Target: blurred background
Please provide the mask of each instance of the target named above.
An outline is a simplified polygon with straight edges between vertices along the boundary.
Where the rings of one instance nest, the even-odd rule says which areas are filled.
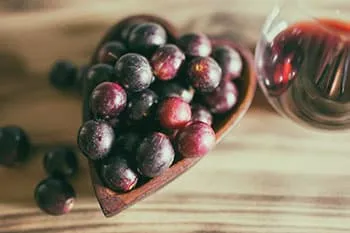
[[[239,125],[216,148],[211,154],[183,176],[154,195],[114,218],[105,219],[100,211],[92,191],[85,158],[80,159],[81,169],[78,177],[73,180],[73,185],[77,192],[78,200],[73,212],[66,216],[55,218],[44,215],[37,209],[33,200],[33,191],[36,184],[45,177],[41,162],[45,149],[57,144],[75,145],[77,132],[81,122],[81,98],[76,93],[63,93],[50,87],[47,77],[51,64],[59,58],[67,58],[79,65],[87,63],[100,38],[109,27],[124,17],[140,13],[153,14],[168,19],[181,33],[197,31],[229,38],[248,47],[253,51],[263,23],[275,4],[276,0],[179,0],[175,1],[153,0],[61,0],[57,1],[41,0],[0,0],[0,125],[15,124],[22,126],[30,135],[36,149],[30,163],[17,169],[0,168],[0,233],[83,232],[165,232],[222,233],[226,232],[255,233],[350,233],[350,165],[348,135],[341,133],[331,134],[306,130],[282,118],[273,111],[259,91],[249,112]],[[312,1],[313,3],[350,8],[348,0]]]

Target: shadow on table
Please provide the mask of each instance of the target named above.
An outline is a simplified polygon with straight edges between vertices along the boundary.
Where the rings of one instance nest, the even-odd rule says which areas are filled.
[[[7,205],[5,204],[23,206],[35,206],[34,197],[34,189],[39,182],[47,177],[42,164],[45,151],[55,145],[42,145],[34,147],[32,157],[24,164],[17,167],[9,168],[0,167],[0,184],[2,185],[0,195],[0,205]],[[78,198],[94,198],[93,190],[91,184],[87,163],[85,158],[78,153],[79,163],[79,171],[77,175],[69,180],[76,192]]]

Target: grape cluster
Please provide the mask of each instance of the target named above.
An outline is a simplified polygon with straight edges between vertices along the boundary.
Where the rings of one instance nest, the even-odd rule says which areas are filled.
[[[155,22],[141,21],[131,21],[123,24],[121,28],[102,44],[96,54],[96,61],[87,68],[85,72],[84,89],[85,93],[85,121],[79,130],[77,140],[80,150],[87,158],[95,163],[101,179],[105,185],[117,192],[127,192],[142,184],[147,180],[161,175],[169,169],[177,159],[199,157],[206,155],[214,147],[216,139],[213,127],[216,116],[223,114],[231,110],[237,102],[239,93],[234,80],[238,79],[241,75],[243,63],[240,54],[234,49],[228,46],[214,46],[205,34],[199,33],[188,33],[175,40],[169,38],[169,34],[163,26]]]

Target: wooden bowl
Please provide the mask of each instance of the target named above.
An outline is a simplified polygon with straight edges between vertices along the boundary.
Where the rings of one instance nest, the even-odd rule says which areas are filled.
[[[107,218],[118,213],[155,192],[169,183],[182,174],[198,162],[202,158],[187,158],[179,161],[174,164],[164,173],[160,177],[153,178],[135,189],[127,193],[117,193],[104,185],[99,176],[95,165],[93,161],[89,161],[90,172],[94,190],[102,211]],[[256,88],[256,79],[254,69],[253,56],[249,49],[226,40],[222,39],[211,39],[214,45],[223,44],[228,45],[236,49],[242,56],[244,64],[242,76],[239,81],[235,81],[239,90],[239,99],[235,108],[225,115],[216,118],[213,125],[215,130],[217,143],[238,123],[245,114],[250,106],[254,96]],[[118,39],[116,36],[123,25],[133,20],[142,20],[154,22],[161,24],[167,30],[170,41],[174,41],[179,36],[174,27],[165,20],[154,16],[144,15],[137,15],[125,19],[112,27],[102,39],[96,49],[90,64],[95,64],[97,52],[101,45],[105,42],[114,39]],[[89,120],[91,116],[88,110],[88,101],[83,102],[83,121]],[[85,100],[89,93],[84,92],[84,100]]]

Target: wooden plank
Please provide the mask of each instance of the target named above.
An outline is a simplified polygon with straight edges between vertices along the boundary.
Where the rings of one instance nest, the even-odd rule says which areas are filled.
[[[17,169],[0,168],[0,183],[3,187],[0,193],[0,233],[50,233],[95,232],[104,233],[117,231],[121,233],[146,232],[237,233],[346,233],[350,232],[350,192],[349,147],[347,134],[330,134],[305,130],[278,116],[271,108],[259,91],[251,109],[243,120],[208,157],[204,159],[189,172],[153,196],[113,218],[105,219],[99,209],[89,181],[86,161],[80,157],[81,170],[79,176],[72,181],[79,197],[73,212],[60,218],[46,216],[37,209],[33,201],[33,188],[45,175],[41,163],[44,152],[54,144],[75,144],[76,133],[80,123],[80,101],[79,96],[51,89],[47,81],[47,73],[52,62],[58,58],[68,58],[79,64],[85,63],[104,31],[117,20],[134,13],[153,13],[169,19],[182,31],[200,31],[228,36],[253,48],[266,15],[270,12],[275,1],[229,0],[213,1],[209,0],[175,1],[150,0],[143,4],[136,0],[104,1],[83,0],[63,1],[51,6],[47,1],[28,1],[0,1],[0,12],[0,125],[16,123],[24,127],[29,133],[36,147],[33,157],[29,163]],[[318,2],[343,9],[349,8],[348,2],[344,0]],[[19,5],[31,2],[31,6]]]

